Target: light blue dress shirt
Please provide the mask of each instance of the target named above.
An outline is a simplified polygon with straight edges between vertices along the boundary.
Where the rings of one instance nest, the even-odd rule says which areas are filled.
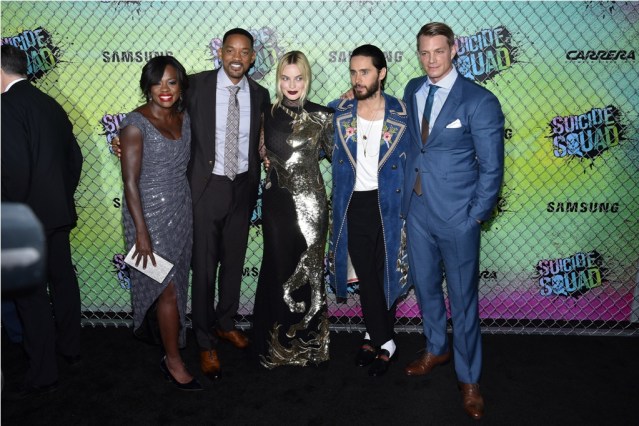
[[[432,131],[433,126],[458,76],[458,73],[454,67],[443,79],[435,84],[440,87],[435,93],[431,113],[429,120],[429,132]],[[423,119],[423,114],[426,100],[431,82],[429,77],[427,81],[415,94],[420,119],[420,129]]]

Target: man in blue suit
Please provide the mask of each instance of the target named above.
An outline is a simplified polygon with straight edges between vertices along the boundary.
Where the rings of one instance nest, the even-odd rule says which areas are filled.
[[[423,318],[423,328],[427,343],[423,355],[405,368],[408,376],[427,375],[435,366],[449,362],[451,354],[447,333],[447,315],[442,286],[445,271],[453,328],[453,349],[456,372],[466,413],[476,420],[484,415],[484,403],[478,384],[481,375],[482,355],[478,303],[479,256],[481,223],[489,218],[497,200],[503,178],[504,148],[503,144],[504,118],[499,101],[490,91],[458,75],[452,63],[456,53],[453,30],[444,23],[430,23],[421,28],[417,36],[418,56],[427,75],[410,80],[403,96],[409,112],[409,129],[411,137],[406,166],[402,210],[407,222],[408,250],[410,270]]]

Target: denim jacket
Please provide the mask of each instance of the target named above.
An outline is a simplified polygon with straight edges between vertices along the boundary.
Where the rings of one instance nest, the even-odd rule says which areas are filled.
[[[382,220],[384,245],[386,258],[385,263],[384,289],[387,306],[390,307],[396,299],[408,290],[407,279],[408,272],[404,226],[404,222],[400,215],[401,202],[404,183],[404,169],[409,141],[407,111],[403,101],[383,93],[385,100],[385,110],[378,164],[378,181],[379,209]],[[334,109],[333,124],[335,129],[332,165],[332,225],[329,252],[329,276],[338,298],[346,298],[348,291],[348,230],[346,214],[355,185],[357,150],[357,100],[352,100],[335,100],[328,105]]]

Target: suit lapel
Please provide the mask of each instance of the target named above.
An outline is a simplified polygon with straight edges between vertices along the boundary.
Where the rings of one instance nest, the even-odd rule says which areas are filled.
[[[416,95],[419,90],[427,81],[427,77],[421,77],[415,84],[414,89],[407,100],[409,102],[408,106],[409,110],[409,117],[412,117],[414,124],[416,130],[417,128],[417,135],[421,135],[421,118],[419,112]],[[421,139],[414,139],[414,141],[421,149]]]
[[[356,102],[349,103],[347,100],[344,100],[338,104],[337,109],[339,112],[336,119],[337,129],[340,141],[340,143],[353,167],[356,165],[356,155],[357,151],[356,138],[357,123],[356,114]]]
[[[215,106],[216,102],[216,95],[218,70],[214,70],[210,75],[205,84],[204,93],[200,98],[202,102],[198,117],[199,123],[208,123],[213,122],[213,126],[206,125],[203,128],[206,133],[204,148],[208,154],[207,158],[215,158],[215,148],[216,110]]]
[[[395,118],[406,117],[407,111],[402,103],[398,102],[401,110],[396,111],[389,108],[390,99],[384,95],[386,99],[386,108],[380,143],[380,150],[378,168],[379,171],[386,161],[396,148],[398,143],[406,130],[406,124]]]

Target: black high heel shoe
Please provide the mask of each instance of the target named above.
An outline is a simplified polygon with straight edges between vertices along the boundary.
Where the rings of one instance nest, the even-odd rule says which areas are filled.
[[[199,391],[203,390],[203,387],[195,377],[188,383],[179,383],[173,376],[168,369],[166,362],[166,356],[161,359],[160,365],[160,371],[164,374],[165,378],[179,389],[186,391]]]

